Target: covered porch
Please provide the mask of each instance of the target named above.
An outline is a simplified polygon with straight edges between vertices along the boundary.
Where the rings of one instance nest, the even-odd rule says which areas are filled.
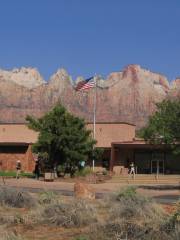
[[[180,160],[178,156],[174,156],[171,151],[167,146],[147,144],[144,140],[134,140],[127,142],[115,142],[111,144],[110,170],[117,175],[127,175],[129,168],[131,162],[133,162],[135,166],[136,174],[180,174]]]

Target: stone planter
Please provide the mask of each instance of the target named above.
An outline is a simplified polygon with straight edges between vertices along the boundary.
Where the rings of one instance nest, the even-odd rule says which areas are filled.
[[[44,177],[44,181],[54,181],[54,173],[50,172],[45,172]]]

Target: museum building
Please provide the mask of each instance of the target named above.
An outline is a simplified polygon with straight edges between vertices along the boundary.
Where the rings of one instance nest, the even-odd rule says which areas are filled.
[[[130,163],[134,162],[137,174],[151,174],[155,173],[166,174],[180,174],[180,160],[178,156],[174,156],[168,146],[164,145],[153,145],[146,142],[142,139],[136,138],[135,133],[135,125],[123,122],[109,123],[96,123],[96,130],[95,137],[97,141],[96,147],[103,148],[104,150],[103,156],[101,160],[95,163],[96,171],[105,168],[113,172],[118,175],[127,175]],[[27,124],[0,124],[0,171],[11,171],[15,170],[17,160],[20,160],[22,164],[22,170],[26,172],[32,172],[34,168],[34,156],[32,152],[32,144],[36,142],[38,137],[38,133],[28,128]],[[93,123],[87,123],[87,129],[93,130]]]

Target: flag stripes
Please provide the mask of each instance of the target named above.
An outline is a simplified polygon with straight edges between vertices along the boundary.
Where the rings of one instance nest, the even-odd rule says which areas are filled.
[[[79,91],[89,89],[94,87],[95,85],[94,81],[94,77],[92,77],[85,80],[81,80],[83,81],[79,82],[75,88],[76,91]]]

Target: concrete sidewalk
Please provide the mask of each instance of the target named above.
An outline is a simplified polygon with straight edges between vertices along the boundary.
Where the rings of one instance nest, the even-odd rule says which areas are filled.
[[[49,190],[64,190],[73,191],[74,185],[74,183],[78,180],[70,182],[62,181],[46,182],[42,180],[40,180],[25,178],[16,179],[14,178],[5,179],[5,184],[9,186],[11,186],[23,188],[23,187],[30,188],[35,188]],[[99,184],[89,184],[98,192],[105,192],[118,191],[122,186],[126,186],[128,184],[110,183],[101,183]],[[2,179],[0,179],[0,183],[2,186],[3,182]]]

